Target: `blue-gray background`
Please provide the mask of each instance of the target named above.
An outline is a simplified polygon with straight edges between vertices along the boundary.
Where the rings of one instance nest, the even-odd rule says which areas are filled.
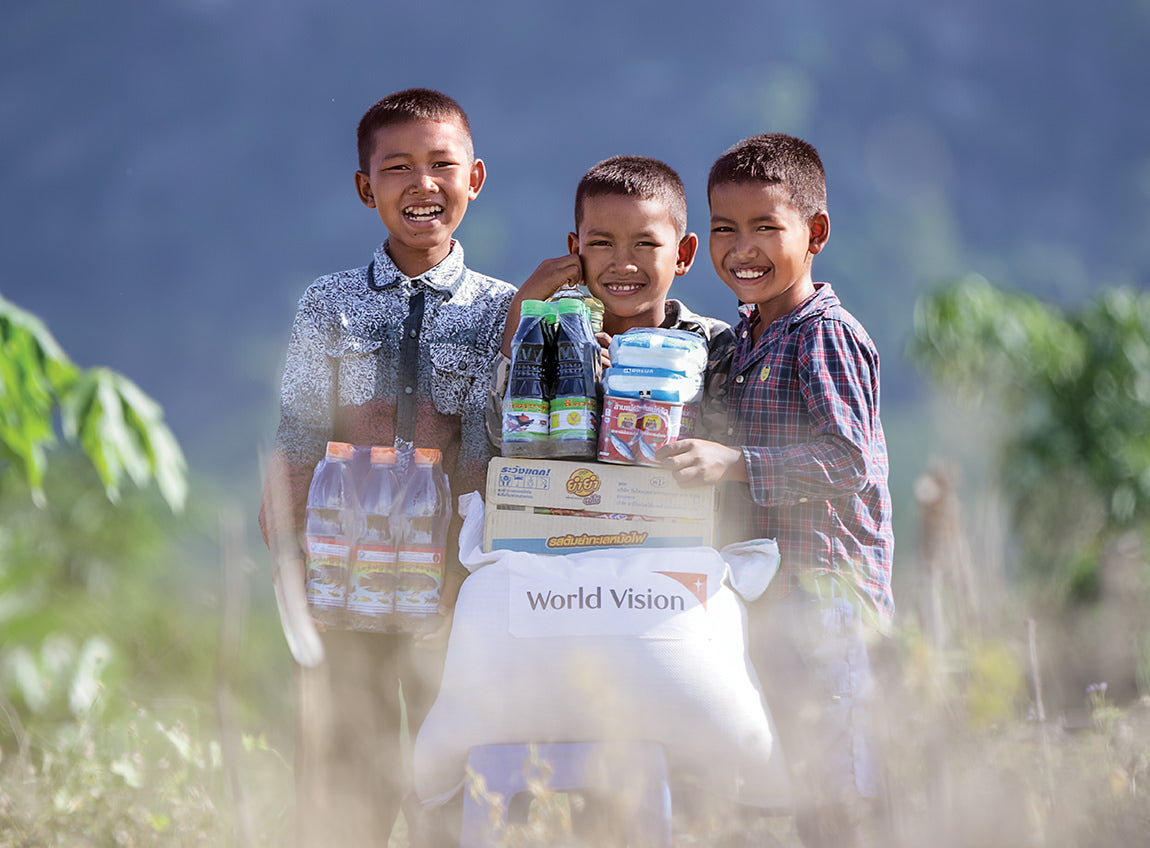
[[[0,293],[41,316],[80,366],[107,365],[128,375],[162,403],[197,477],[231,487],[252,505],[258,490],[258,457],[274,431],[281,359],[297,297],[321,273],[364,264],[383,234],[377,217],[353,195],[354,126],[365,108],[387,92],[415,85],[441,88],[468,110],[490,179],[458,232],[473,268],[518,283],[545,257],[564,252],[575,183],[588,165],[617,152],[652,155],[675,166],[687,183],[691,225],[705,240],[697,265],[674,289],[694,309],[733,320],[735,303],[714,275],[705,251],[707,168],[718,153],[742,136],[774,129],[802,135],[820,148],[828,173],[833,239],[815,267],[873,333],[883,355],[884,403],[898,508],[932,442],[924,388],[903,355],[916,295],[968,272],[1071,306],[1105,284],[1146,286],[1150,261],[1149,1],[1123,0],[1088,5],[1068,0],[1001,0],[786,3],[773,0],[543,3],[514,0],[467,4],[334,3],[329,0],[134,0],[113,2],[5,3],[0,15]]]

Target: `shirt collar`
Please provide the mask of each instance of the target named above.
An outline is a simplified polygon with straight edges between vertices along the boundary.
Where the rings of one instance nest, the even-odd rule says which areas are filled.
[[[780,325],[788,330],[810,317],[824,312],[830,307],[838,305],[839,301],[830,283],[822,282],[814,282],[815,293],[790,313],[772,323],[786,322]],[[741,319],[737,332],[740,338],[745,337],[754,325],[761,320],[757,307],[751,304],[741,304],[739,308]],[[764,333],[770,328],[764,328]]]
[[[464,279],[465,268],[463,248],[457,240],[453,240],[450,253],[440,263],[417,277],[409,277],[399,270],[387,251],[387,241],[377,248],[374,255],[372,278],[368,282],[371,287],[378,290],[392,287],[406,282],[409,287],[421,284],[428,288],[442,292],[449,298],[457,292]]]

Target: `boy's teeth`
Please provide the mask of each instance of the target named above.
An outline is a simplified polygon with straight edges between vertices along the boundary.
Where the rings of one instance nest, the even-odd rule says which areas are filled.
[[[736,278],[743,279],[752,279],[761,275],[761,272],[756,270],[739,269],[732,272]]]
[[[416,218],[431,217],[440,213],[444,210],[442,206],[434,205],[432,206],[410,207],[405,210],[405,216]]]

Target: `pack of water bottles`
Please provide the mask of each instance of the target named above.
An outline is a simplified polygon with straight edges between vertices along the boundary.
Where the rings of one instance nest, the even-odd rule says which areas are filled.
[[[593,458],[596,452],[599,420],[600,346],[594,335],[589,307],[581,298],[566,297],[553,301],[525,300],[521,305],[520,319],[512,344],[510,373],[503,403],[502,428],[502,452],[504,456],[540,458]]]
[[[386,447],[365,447],[332,441],[315,470],[309,490],[305,530],[307,562],[306,593],[313,619],[326,628],[378,632],[419,632],[434,627],[445,575],[447,529],[453,514],[449,485],[439,450],[418,448],[404,451]]]

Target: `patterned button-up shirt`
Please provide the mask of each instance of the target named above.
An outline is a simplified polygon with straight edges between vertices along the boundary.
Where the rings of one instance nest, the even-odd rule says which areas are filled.
[[[728,444],[741,447],[747,466],[751,504],[748,517],[752,537],[777,539],[781,556],[780,572],[770,586],[769,596],[780,597],[800,587],[810,589],[808,577],[831,576],[845,578],[884,619],[892,614],[891,574],[893,538],[887,450],[879,415],[879,361],[876,347],[862,326],[841,305],[830,284],[816,283],[816,293],[791,313],[770,323],[756,343],[751,330],[759,320],[757,310],[740,322],[730,371]]]
[[[447,258],[417,278],[408,278],[395,265],[382,244],[370,265],[318,278],[301,297],[287,351],[281,394],[281,416],[269,465],[260,520],[265,540],[297,538],[303,527],[307,491],[313,471],[329,440],[365,445],[440,448],[455,496],[484,488],[487,463],[492,453],[485,434],[484,413],[493,362],[500,349],[506,312],[515,291],[513,286],[467,269],[461,244],[455,242]],[[405,407],[404,397],[413,398],[410,441],[397,431],[397,411]],[[421,292],[423,301],[422,321],[405,329],[410,305],[417,304]],[[408,371],[401,367],[405,343],[411,349],[417,366]]]

